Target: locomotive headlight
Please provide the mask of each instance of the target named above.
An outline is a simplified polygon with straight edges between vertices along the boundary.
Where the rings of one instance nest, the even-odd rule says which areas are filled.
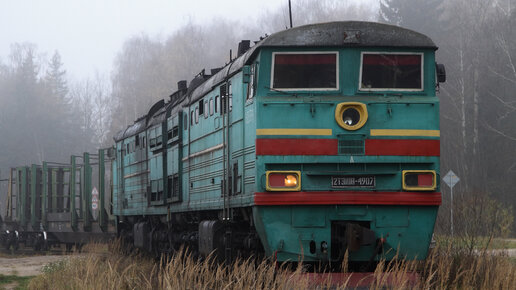
[[[359,129],[366,123],[368,116],[366,105],[362,103],[354,102],[345,102],[337,105],[335,112],[335,118],[338,124],[343,128],[347,130],[355,130]]]
[[[402,170],[402,184],[404,190],[419,191],[432,191],[436,189],[436,175],[435,171],[431,170]]]
[[[286,187],[293,187],[297,186],[298,180],[297,175],[287,175],[285,178],[284,183]]]
[[[298,191],[301,189],[301,185],[300,176],[301,176],[300,171],[266,171],[266,187],[267,191]]]
[[[354,108],[349,108],[345,109],[342,115],[342,119],[344,123],[345,124],[349,126],[354,126],[359,123],[360,119],[360,113]]]

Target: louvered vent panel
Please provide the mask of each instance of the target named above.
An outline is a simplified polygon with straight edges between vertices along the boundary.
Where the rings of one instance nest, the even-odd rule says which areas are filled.
[[[364,155],[364,143],[365,143],[363,139],[359,139],[361,140],[339,140],[338,146],[339,152],[339,154],[348,155]]]

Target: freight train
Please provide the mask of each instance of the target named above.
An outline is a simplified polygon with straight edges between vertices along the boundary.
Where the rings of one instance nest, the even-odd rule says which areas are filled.
[[[98,221],[91,219],[90,186],[82,190],[82,202],[77,199],[72,186],[54,195],[66,195],[65,208],[74,210],[65,219],[72,233],[80,231],[110,233],[109,225],[126,244],[156,254],[171,253],[185,245],[203,257],[213,252],[222,259],[254,255],[272,257],[278,261],[302,261],[310,263],[341,263],[347,251],[348,261],[366,264],[398,255],[410,259],[426,259],[441,198],[439,158],[440,154],[439,103],[436,92],[440,83],[446,81],[444,66],[435,62],[436,44],[427,36],[401,27],[369,22],[347,21],[300,26],[270,35],[251,45],[250,41],[239,42],[237,57],[221,68],[200,72],[189,84],[181,80],[175,93],[153,105],[147,113],[114,137],[115,145],[105,152],[110,163],[110,198],[102,185],[101,200],[108,200],[109,209],[101,203]],[[36,209],[43,203],[34,199],[37,194],[35,189],[30,202],[18,199],[26,212],[36,212],[31,228],[53,229],[49,217],[38,223],[45,213]],[[45,206],[57,204],[48,193],[43,193]],[[21,213],[21,224],[28,223],[27,218]],[[28,176],[28,172],[21,170],[19,176]]]

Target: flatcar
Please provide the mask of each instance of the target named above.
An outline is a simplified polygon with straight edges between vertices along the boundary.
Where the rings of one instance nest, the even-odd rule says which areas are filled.
[[[109,193],[110,183],[109,158],[105,158],[106,153],[113,150],[109,149],[99,149],[98,154],[85,153],[80,156],[71,156],[69,164],[57,163],[44,161],[41,165],[22,166],[10,169],[7,185],[6,213],[4,218],[0,217],[0,245],[9,250],[18,250],[20,246],[31,247],[35,250],[48,250],[54,247],[65,245],[67,250],[72,250],[74,246],[78,251],[85,244],[93,242],[106,242],[115,237],[114,217],[110,214],[111,210],[109,206],[111,197]]]
[[[246,40],[239,44],[237,58],[222,68],[201,72],[188,84],[180,80],[176,93],[152,106],[146,115],[115,136],[115,155],[112,163],[113,183],[113,212],[116,218],[117,232],[127,243],[154,253],[170,253],[185,244],[204,257],[212,252],[225,259],[263,254],[279,261],[297,261],[340,264],[348,251],[349,262],[365,264],[398,256],[410,259],[426,259],[441,198],[439,179],[440,134],[439,127],[439,102],[435,90],[445,79],[444,67],[435,61],[436,45],[428,36],[403,28],[379,23],[347,21],[316,24],[296,27],[267,36],[253,46]]]

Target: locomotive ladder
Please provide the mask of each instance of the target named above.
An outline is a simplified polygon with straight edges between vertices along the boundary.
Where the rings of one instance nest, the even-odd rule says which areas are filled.
[[[231,193],[230,185],[231,181],[230,172],[231,157],[230,146],[230,130],[231,126],[230,111],[230,99],[232,98],[231,89],[231,83],[227,81],[223,86],[221,86],[220,93],[223,106],[221,106],[223,114],[223,162],[223,176],[224,174],[223,183],[223,221],[226,225],[225,236],[224,234],[225,248],[225,257],[227,262],[231,262],[231,228],[230,224],[231,220],[230,197]]]
[[[231,160],[230,147],[230,130],[231,126],[230,113],[230,98],[232,97],[230,91],[231,85],[228,81],[226,84],[222,86],[221,91],[221,98],[223,101],[223,143],[223,172],[224,176],[223,189],[223,221],[231,221],[230,204],[230,200],[231,190],[230,186],[231,182],[230,169]]]

